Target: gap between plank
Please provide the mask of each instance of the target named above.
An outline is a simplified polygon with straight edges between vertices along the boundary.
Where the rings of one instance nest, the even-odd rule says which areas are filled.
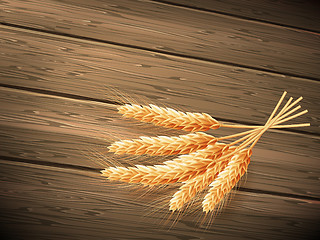
[[[203,8],[204,7],[190,6],[184,4],[176,3],[164,0],[148,0],[155,3],[156,3],[165,5],[178,7],[190,10],[194,10],[203,12],[212,13],[218,15],[227,16],[237,20],[238,19],[244,20],[252,22],[256,22],[268,25],[282,27],[287,28],[293,30],[300,30],[315,34],[320,34],[320,31],[308,29],[308,28],[299,27],[287,24],[278,23],[271,21],[266,20],[258,19],[251,17],[243,16],[231,13],[228,13],[216,10]]]
[[[38,93],[38,94],[64,98],[78,100],[94,102],[110,104],[117,105],[122,105],[122,103],[115,101],[105,99],[101,99],[83,96],[74,94],[59,92],[45,89],[41,89],[28,87],[12,85],[0,83],[0,87],[12,89],[19,90],[27,92]]]
[[[1,83],[0,82],[0,87],[6,88],[9,89],[21,91],[29,93],[34,93],[46,96],[57,97],[63,98],[71,100],[88,101],[92,103],[99,103],[115,105],[123,105],[123,103],[115,101],[113,101],[105,99],[93,98],[79,95],[59,92],[50,90],[34,88],[21,86],[12,85]],[[282,133],[284,132],[296,134],[301,134],[306,135],[310,137],[314,137],[319,138],[320,134],[311,132],[306,132],[302,130],[299,130],[290,128],[284,129],[286,128],[282,128],[280,129],[271,129],[270,131]],[[238,121],[231,119],[216,117],[215,118],[215,119],[222,122],[235,124],[250,125],[255,125],[256,123],[249,122],[245,121]]]
[[[29,159],[12,157],[4,156],[0,156],[0,160],[1,159],[5,161],[19,163],[24,163],[28,164],[52,167],[63,169],[78,170],[88,172],[99,173],[99,175],[102,169],[90,167],[81,166],[69,164],[44,161]],[[318,197],[307,196],[298,194],[282,193],[280,192],[264,190],[248,188],[244,187],[240,187],[236,189],[239,191],[250,193],[269,195],[287,198],[292,198],[298,200],[303,200],[316,201],[320,202],[320,198]]]
[[[128,44],[111,41],[95,38],[77,35],[68,33],[64,33],[50,30],[40,29],[32,27],[13,24],[5,22],[0,22],[3,27],[7,27],[7,29],[13,29],[17,31],[22,30],[27,30],[33,33],[43,33],[52,35],[56,37],[59,36],[66,37],[79,40],[83,40],[91,42],[100,43],[128,48],[166,55],[171,56],[201,61],[217,64],[245,69],[255,70],[256,71],[288,76],[291,77],[301,78],[305,79],[319,82],[320,78],[316,77],[308,77],[300,74],[296,74],[288,72],[285,72],[268,69],[241,64],[230,62],[214,59],[208,59],[210,58],[191,56],[186,54],[180,53],[176,53],[163,50],[156,49]]]

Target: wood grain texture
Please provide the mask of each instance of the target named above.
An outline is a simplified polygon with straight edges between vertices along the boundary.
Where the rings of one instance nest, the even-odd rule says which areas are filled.
[[[191,111],[206,112],[218,119],[251,124],[264,124],[280,96],[285,89],[290,95],[296,98],[303,95],[302,107],[310,110],[306,116],[302,116],[298,122],[311,122],[311,127],[298,129],[306,132],[320,134],[319,122],[320,110],[318,106],[320,99],[320,82],[274,74],[268,74],[264,72],[176,57],[133,49],[54,36],[49,34],[39,34],[27,31],[19,31],[1,28],[1,39],[3,48],[0,67],[1,83],[47,90],[93,98],[115,100],[111,96],[115,94],[107,87],[112,86],[119,87],[121,91],[132,96],[142,103],[154,103]]]
[[[0,22],[19,25],[48,31],[69,34],[95,39],[122,45],[129,45],[135,47],[213,61],[259,69],[265,69],[269,71],[298,76],[303,76],[319,80],[320,76],[318,69],[320,43],[318,34],[255,22],[202,11],[197,11],[187,8],[182,8],[156,2],[128,0],[119,0],[116,4],[112,1],[82,1],[68,0],[58,1],[48,0],[44,1],[40,0],[22,1],[13,0],[6,2],[2,2],[2,12]]]
[[[214,238],[233,239],[307,239],[316,238],[318,231],[319,203],[288,198],[239,192],[234,196],[232,201],[219,217],[215,219],[213,224],[206,229],[204,225],[197,224],[197,216],[186,216],[169,231],[167,230],[173,221],[168,221],[167,225],[159,225],[159,219],[165,216],[165,210],[151,214],[152,208],[146,204],[156,201],[162,195],[158,192],[153,192],[141,199],[137,199],[139,192],[123,191],[117,184],[108,182],[95,173],[20,163],[1,161],[1,183],[0,187],[1,203],[1,212],[0,219],[3,235],[10,239],[132,239],[210,239]]]
[[[256,1],[248,0],[205,0],[156,0],[156,1],[176,4],[193,8],[207,10],[229,15],[241,17],[252,20],[257,20],[268,23],[287,26],[290,27],[319,32],[320,30],[320,19],[319,12],[320,8],[319,1],[315,0],[297,0],[293,1],[289,0],[254,0]]]
[[[128,166],[138,164],[152,165],[164,161],[165,157],[142,157],[116,156],[112,153],[107,153],[107,148],[114,140],[136,138],[144,135],[148,136],[185,134],[184,132],[166,129],[123,119],[117,114],[114,106],[106,104],[95,104],[88,102],[60,98],[14,90],[1,90],[1,123],[0,136],[2,147],[0,155],[7,157],[79,166],[104,169],[98,165],[95,156],[96,151],[103,155],[105,161],[117,162]],[[274,131],[265,135],[255,148],[247,179],[246,188],[315,197],[320,197],[319,180],[319,139],[299,134],[285,134],[278,131]],[[235,133],[229,129],[210,132],[216,136]]]
[[[319,107],[320,73],[318,69],[320,50],[318,15],[309,10],[310,2],[301,4],[301,0],[293,1],[282,0],[276,4],[267,4],[269,0],[245,1],[212,1],[203,6],[204,1],[182,1],[175,5],[175,1],[107,0],[12,0],[0,2],[0,181],[0,228],[5,239],[182,239],[317,239],[319,235],[320,191]],[[255,147],[247,177],[242,181],[240,189],[212,225],[201,224],[201,210],[187,214],[168,232],[172,219],[163,228],[161,220],[167,215],[169,199],[177,189],[178,185],[152,191],[145,195],[146,189],[108,181],[100,176],[99,170],[109,165],[160,164],[171,157],[119,156],[107,152],[107,146],[115,140],[135,138],[141,136],[176,135],[185,133],[123,119],[116,112],[116,105],[109,104],[132,98],[139,103],[173,107],[179,110],[206,112],[219,120],[231,123],[264,124],[284,89],[293,97],[305,96],[301,106],[311,112],[294,122],[311,122],[311,127],[292,130],[272,130],[263,137]],[[219,129],[208,133],[218,136],[236,133],[233,129]],[[292,14],[298,7],[300,12]],[[185,7],[178,4],[190,4]]]

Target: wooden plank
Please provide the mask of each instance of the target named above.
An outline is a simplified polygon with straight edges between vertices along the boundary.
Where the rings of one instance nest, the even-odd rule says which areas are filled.
[[[163,162],[165,158],[132,157],[116,156],[111,153],[107,153],[106,147],[112,142],[119,139],[129,139],[144,135],[148,136],[185,134],[185,132],[166,129],[123,119],[117,114],[114,106],[106,104],[88,102],[44,95],[15,90],[1,90],[1,117],[0,140],[2,144],[0,156],[30,160],[34,161],[64,164],[75,166],[97,168],[104,168],[97,164],[99,158],[95,158],[94,151],[101,153],[106,162],[115,162],[126,165],[143,164],[150,165]],[[300,134],[284,134],[278,131],[274,131],[264,136],[255,148],[245,188],[315,197],[320,197],[319,184],[319,139]],[[235,133],[229,129],[210,132],[218,136]]]
[[[70,34],[77,36],[109,42],[116,44],[133,46],[142,49],[147,49],[157,52],[167,53],[212,61],[257,69],[264,69],[270,72],[275,72],[293,76],[302,76],[319,80],[320,76],[318,69],[320,46],[317,33],[288,29],[284,27],[276,26],[212,13],[173,6],[156,2],[132,0],[119,0],[115,5],[113,1],[104,1],[103,5],[100,1],[79,1],[69,0],[59,1],[49,0],[45,1],[41,0],[21,1],[13,0],[2,3],[3,11],[0,20],[1,22],[19,25],[57,33]]]
[[[39,34],[33,32],[1,28],[2,50],[0,71],[2,84],[7,84],[28,87],[93,98],[114,100],[111,91],[105,88],[111,85],[118,87],[124,92],[134,96],[138,101],[142,99],[149,103],[171,106],[175,108],[209,113],[217,119],[252,124],[264,124],[278,99],[284,90],[288,91],[289,95],[294,97],[305,96],[301,106],[308,109],[310,113],[301,117],[300,122],[310,122],[312,127],[298,129],[310,133],[320,134],[319,122],[320,110],[318,106],[320,99],[320,83],[300,78],[290,77],[258,71],[188,59],[150,52],[74,39],[46,34]]]
[[[206,227],[197,223],[197,215],[184,216],[175,226],[168,231],[172,221],[163,226],[159,223],[167,211],[165,206],[159,213],[151,213],[153,206],[157,207],[156,201],[165,196],[169,197],[174,189],[163,191],[154,191],[143,198],[137,199],[144,190],[131,190],[109,182],[103,179],[96,173],[27,164],[15,164],[1,160],[1,214],[0,219],[2,230],[7,238],[22,239],[119,239],[193,239],[197,238],[208,239],[215,237],[222,239],[308,239],[319,234],[317,221],[320,208],[319,201],[306,201],[281,197],[240,192],[236,194],[221,215],[216,218],[213,224]],[[151,216],[144,216],[145,212]],[[148,206],[150,202],[154,205]]]
[[[171,4],[176,4],[180,6],[184,6],[211,11],[224,14],[252,20],[258,20],[267,23],[282,25],[283,26],[297,28],[305,30],[320,32],[319,2],[316,0],[310,0],[306,1],[302,0],[295,1],[287,0],[276,1],[268,0],[257,0],[253,1],[249,0],[226,0],[222,1],[218,0],[209,0],[211,1],[203,0],[157,0],[155,1]]]

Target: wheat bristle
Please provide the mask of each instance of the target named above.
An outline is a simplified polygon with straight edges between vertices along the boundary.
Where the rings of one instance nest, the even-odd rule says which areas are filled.
[[[216,129],[220,127],[220,123],[209,115],[205,113],[193,113],[189,112],[185,113],[180,111],[177,111],[171,108],[165,108],[156,106],[151,104],[148,106],[142,106],[134,104],[128,104],[118,107],[119,113],[123,114],[123,117],[134,118],[143,122],[149,122],[155,124],[153,125],[162,126],[168,128],[179,129],[192,132],[199,131],[206,131],[210,129]]]

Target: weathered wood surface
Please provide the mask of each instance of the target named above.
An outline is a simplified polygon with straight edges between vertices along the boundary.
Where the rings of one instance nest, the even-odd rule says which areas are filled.
[[[320,83],[301,78],[288,77],[281,75],[205,62],[121,47],[106,44],[102,44],[50,35],[33,33],[28,31],[23,32],[5,28],[0,28],[2,33],[0,38],[3,42],[2,63],[0,67],[0,72],[3,77],[1,83],[5,84],[50,90],[57,92],[71,94],[103,100],[105,99],[114,100],[108,93],[106,87],[113,85],[119,87],[123,91],[127,91],[139,98],[145,99],[169,106],[208,113],[218,119],[263,125],[284,90],[296,98],[303,95],[304,99],[301,104],[307,107],[310,112],[305,116],[301,117],[298,122],[310,122],[312,126],[299,130],[311,133],[320,133],[320,110],[318,104],[320,100]]]
[[[304,76],[319,80],[320,76],[318,69],[320,50],[319,34],[310,32],[289,29],[282,27],[225,16],[204,11],[198,11],[188,8],[182,8],[152,1],[125,0],[111,1],[103,1],[97,0],[85,1],[66,0],[62,1],[46,0],[38,0],[24,1],[13,0],[2,3],[3,9],[0,20],[1,22],[34,28],[59,33],[99,40],[120,45],[132,46],[136,48],[168,53],[185,56],[233,65],[265,70],[293,76]]]
[[[248,1],[127,1],[108,1],[40,0],[22,1],[0,1],[0,94],[0,158],[1,230],[8,239],[268,239],[316,239],[319,235],[318,225],[320,213],[319,122],[319,69],[319,16],[314,14],[310,2],[299,1],[274,3],[268,0]],[[301,106],[311,111],[297,122],[311,122],[311,127],[292,130],[272,130],[263,137],[255,148],[246,180],[228,205],[207,229],[200,222],[201,211],[185,216],[171,229],[172,219],[162,228],[161,221],[167,214],[168,201],[176,188],[159,189],[139,198],[145,191],[138,187],[133,190],[129,187],[105,180],[99,174],[99,170],[109,162],[127,165],[161,163],[165,158],[145,158],[115,157],[105,151],[108,144],[117,139],[135,138],[142,135],[169,135],[182,133],[122,119],[116,112],[117,95],[110,86],[132,96],[140,103],[153,103],[185,110],[206,112],[220,120],[234,123],[263,124],[284,90],[294,97],[305,96]],[[230,128],[209,132],[217,136],[234,133]],[[153,205],[162,207],[160,213],[152,213]],[[296,8],[302,10],[297,14],[293,13]],[[285,4],[287,11],[282,11]]]
[[[130,197],[125,188],[119,188],[115,185],[107,184],[97,173],[75,170],[25,164],[0,161],[1,169],[1,202],[1,220],[6,223],[1,226],[8,239],[35,239],[165,239],[210,239],[214,238],[227,239],[309,239],[317,236],[319,204],[304,200],[259,194],[238,192],[232,201],[232,206],[226,208],[222,215],[217,217],[212,225],[207,228],[196,223],[196,216],[186,216],[169,231],[167,229],[173,222],[168,220],[167,226],[159,225],[159,217],[165,217],[164,211],[152,215],[151,209],[144,204],[142,199],[137,199],[139,193],[131,193]],[[164,196],[154,192],[146,197],[145,201],[151,203]]]
[[[13,157],[77,166],[103,168],[87,156],[94,156],[89,150],[96,150],[109,158],[123,163],[122,156],[114,158],[112,153],[107,153],[107,146],[118,138],[123,139],[135,138],[142,136],[170,135],[179,133],[184,135],[184,131],[172,131],[149,125],[139,124],[135,121],[124,120],[117,113],[115,107],[109,104],[97,104],[76,100],[71,100],[14,90],[1,90],[1,118],[3,128],[0,135],[4,147],[0,151],[1,156]],[[316,197],[320,197],[319,181],[318,177],[320,173],[318,157],[320,152],[316,146],[319,142],[319,138],[298,134],[287,135],[278,131],[267,134],[256,147],[245,186],[251,189]],[[232,134],[232,130],[222,130],[212,131],[216,136],[228,134]],[[124,162],[124,164],[141,164],[135,159],[131,157],[131,162]],[[145,159],[143,164],[152,165],[151,160]],[[157,158],[160,162],[164,160]],[[20,136],[21,140],[17,140]]]
[[[295,29],[299,28],[305,30],[320,32],[320,14],[319,16],[320,6],[318,0],[310,0],[306,1],[300,0],[278,0],[278,1],[262,0],[219,0],[156,0],[160,2],[177,4],[178,6],[182,6],[211,11],[223,14],[242,18],[255,21],[261,21],[265,23],[277,24],[278,25],[295,28]]]

